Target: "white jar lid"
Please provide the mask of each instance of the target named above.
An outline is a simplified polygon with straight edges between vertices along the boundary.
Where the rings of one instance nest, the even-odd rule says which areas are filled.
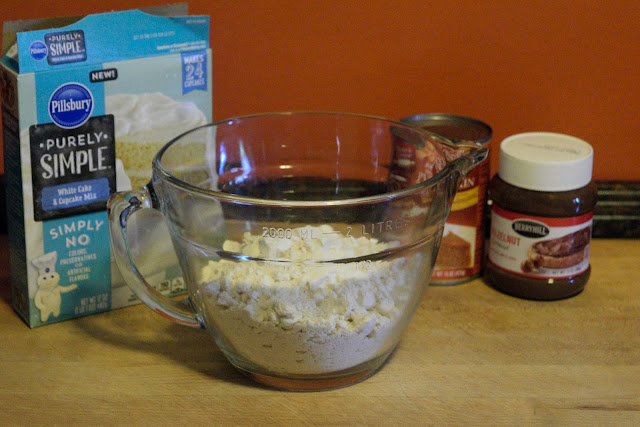
[[[578,189],[588,184],[592,179],[593,156],[593,148],[586,142],[578,138],[563,134],[544,132],[531,132],[513,135],[503,140],[500,146],[499,165],[498,173],[501,179],[510,184],[522,188],[538,191],[557,192]]]

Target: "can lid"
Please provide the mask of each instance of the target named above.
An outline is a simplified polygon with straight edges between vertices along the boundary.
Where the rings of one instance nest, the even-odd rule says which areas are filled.
[[[593,148],[587,142],[575,137],[558,133],[542,132],[532,132],[513,135],[503,140],[500,146],[499,165],[498,173],[502,180],[512,185],[530,190],[554,192],[573,190],[585,186],[591,181],[593,162]]]
[[[492,128],[487,124],[479,120],[467,117],[449,114],[435,113],[431,114],[419,114],[401,119],[401,121],[448,138],[456,142],[469,141],[480,143],[486,143],[492,138]]]

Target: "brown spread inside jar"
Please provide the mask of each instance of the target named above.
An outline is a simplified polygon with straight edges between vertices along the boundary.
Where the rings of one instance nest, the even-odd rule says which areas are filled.
[[[515,187],[503,181],[497,174],[490,182],[489,199],[491,204],[497,204],[503,208],[534,216],[563,218],[581,215],[591,212],[596,205],[596,183],[590,183],[586,186],[578,189],[564,192],[544,192],[528,190]],[[530,277],[507,271],[488,261],[485,268],[485,279],[495,288],[508,294],[524,298],[539,300],[552,300],[570,297],[579,293],[583,290],[590,276],[590,265],[584,273],[566,278],[555,278],[550,284],[548,279]],[[549,251],[549,244],[542,242],[538,243],[541,255],[551,257],[551,260],[562,262],[563,257],[567,262],[578,254],[584,254],[590,240],[590,228],[584,228],[578,239],[583,239],[560,251]],[[530,262],[535,263],[536,258],[529,257]],[[586,241],[584,236],[587,232],[589,235]],[[527,270],[528,266],[524,266],[523,270]]]

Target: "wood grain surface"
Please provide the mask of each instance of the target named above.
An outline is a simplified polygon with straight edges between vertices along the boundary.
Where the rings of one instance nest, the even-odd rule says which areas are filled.
[[[497,292],[478,279],[463,285],[429,288],[409,328],[394,354],[378,373],[361,383],[331,391],[299,393],[269,389],[256,385],[234,370],[226,361],[206,331],[174,325],[141,305],[29,330],[11,309],[6,237],[0,235],[0,425],[397,425],[640,425],[640,242],[636,240],[594,240],[591,279],[583,293],[571,299],[553,302],[535,302],[514,298]]]

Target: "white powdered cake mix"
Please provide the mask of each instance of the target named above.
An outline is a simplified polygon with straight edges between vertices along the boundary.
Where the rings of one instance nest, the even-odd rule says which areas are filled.
[[[415,278],[422,266],[423,256],[414,255],[387,260],[344,263],[288,263],[249,261],[234,262],[229,260],[211,261],[202,271],[202,290],[210,309],[205,315],[224,337],[226,344],[248,361],[277,374],[319,374],[344,370],[385,354],[392,348],[403,328],[397,323],[408,321],[409,304],[416,301],[415,293],[420,293],[424,284]],[[344,259],[383,252],[391,247],[374,239],[345,237],[324,224],[319,231],[328,239],[299,239],[296,232],[291,239],[270,239],[246,233],[242,242],[226,241],[224,247],[225,251],[263,259],[318,260]]]

